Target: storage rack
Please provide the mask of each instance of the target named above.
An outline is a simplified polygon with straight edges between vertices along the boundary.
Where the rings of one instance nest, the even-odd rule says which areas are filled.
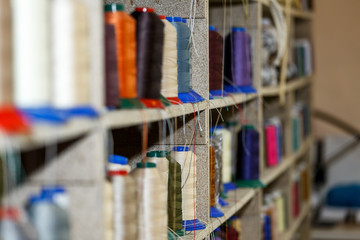
[[[223,0],[196,0],[197,10],[195,16],[194,41],[198,54],[192,53],[193,88],[207,100],[194,104],[173,105],[163,110],[152,109],[138,110],[119,110],[101,113],[99,119],[75,119],[64,125],[56,126],[38,124],[33,126],[29,134],[9,137],[17,151],[26,152],[36,151],[43,146],[47,148],[65,142],[70,142],[69,147],[33,174],[22,184],[6,196],[13,205],[23,206],[29,194],[38,191],[43,184],[62,184],[68,189],[71,201],[70,207],[71,229],[72,239],[103,239],[103,207],[103,187],[105,176],[105,165],[108,148],[107,143],[110,132],[114,137],[114,152],[121,151],[123,147],[117,136],[122,136],[121,130],[133,131],[145,121],[149,123],[158,123],[165,119],[173,120],[177,117],[177,122],[182,123],[182,116],[186,114],[186,120],[176,131],[177,144],[186,144],[190,130],[184,136],[183,129],[193,129],[195,112],[203,129],[197,129],[196,153],[198,157],[197,167],[199,171],[197,175],[197,217],[208,225],[206,229],[188,234],[181,239],[204,239],[234,214],[241,216],[243,227],[243,239],[261,239],[261,221],[260,217],[263,193],[267,189],[258,189],[242,188],[230,193],[228,200],[230,205],[220,209],[225,213],[224,217],[213,219],[209,218],[209,173],[208,158],[210,115],[217,114],[215,109],[232,108],[236,105],[250,109],[247,118],[254,123],[259,131],[261,144],[263,140],[264,104],[269,97],[277,99],[276,104],[284,109],[285,116],[290,117],[290,111],[296,100],[296,92],[311,88],[312,76],[293,79],[289,82],[281,81],[278,87],[262,87],[260,76],[261,68],[260,58],[261,54],[261,38],[262,34],[261,19],[264,12],[270,5],[270,0],[251,0],[249,6],[249,18],[245,18],[242,5],[243,1],[233,0],[232,4],[238,8],[233,22],[245,26],[252,36],[253,42],[253,67],[254,85],[257,90],[257,94],[235,94],[231,97],[209,100],[208,31],[209,22],[213,21],[211,13],[213,6],[219,7]],[[260,148],[261,180],[266,186],[273,184],[286,184],[279,187],[286,189],[290,198],[290,184],[291,174],[300,158],[305,160],[310,171],[310,150],[313,136],[309,136],[301,145],[300,149],[294,153],[286,146],[286,155],[278,166],[266,170],[264,163],[264,147]],[[154,8],[158,14],[190,18],[190,0],[178,1],[135,1],[125,0],[126,11],[131,12],[135,6],[145,5]],[[305,36],[311,39],[311,28],[313,13],[291,9],[291,0],[287,0],[283,10],[289,24],[290,37]],[[91,31],[94,41],[99,44],[92,50],[93,56],[102,56],[103,51],[101,41],[104,32],[100,25],[102,19],[103,3],[121,2],[114,0],[94,1],[84,0],[88,5],[92,14]],[[310,214],[310,203],[305,203],[297,219],[290,219],[290,226],[280,239],[291,239],[302,223]],[[171,150],[169,136],[164,142],[150,141],[149,150],[161,148]],[[140,151],[129,160],[133,167],[140,159]],[[104,82],[103,71],[98,70],[99,84]],[[290,126],[286,125],[286,137],[291,135]],[[134,134],[134,141],[141,141],[138,135]],[[285,104],[280,103],[281,98],[286,98]],[[97,69],[103,69],[99,60]],[[310,96],[307,101],[311,102]]]

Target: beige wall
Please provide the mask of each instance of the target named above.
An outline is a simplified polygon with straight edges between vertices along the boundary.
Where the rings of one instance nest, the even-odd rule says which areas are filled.
[[[315,64],[316,72],[313,97],[314,101],[314,108],[323,110],[336,116],[346,121],[360,129],[360,0],[313,0],[315,4],[314,36]],[[315,126],[317,134],[321,134],[337,133],[335,130],[317,122]]]

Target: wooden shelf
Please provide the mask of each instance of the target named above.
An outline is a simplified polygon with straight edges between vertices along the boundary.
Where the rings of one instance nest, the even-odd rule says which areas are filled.
[[[253,189],[240,188],[235,191],[228,192],[228,197],[226,200],[230,205],[219,209],[224,213],[224,216],[219,218],[211,218],[209,223],[206,229],[202,230],[196,231],[181,238],[181,239],[192,240],[196,239],[201,240],[208,236],[216,229],[232,216],[246,205],[255,195],[255,190]]]
[[[310,211],[310,204],[309,202],[302,205],[302,209],[298,217],[297,218],[290,227],[285,233],[283,239],[286,240],[291,240],[294,235],[299,228],[304,219],[307,217]]]
[[[196,112],[205,110],[206,108],[213,109],[240,104],[254,99],[259,95],[255,94],[235,94],[230,97],[219,98],[208,101],[202,101],[193,105],[189,103],[180,105],[174,105],[167,107],[163,110],[157,109],[146,109],[142,110],[134,109],[128,109],[112,111],[106,113],[99,119],[94,119],[80,118],[74,119],[63,125],[41,124],[37,124],[33,125],[29,134],[24,134],[12,136],[11,139],[17,149],[28,150],[51,143],[62,142],[78,137],[87,133],[97,127],[102,127],[105,129],[113,129],[134,126],[144,123],[142,121],[150,122],[159,121],[194,113],[194,107]]]
[[[261,179],[262,182],[267,185],[269,184],[276,179],[291,166],[295,163],[298,158],[308,151],[312,141],[312,137],[310,136],[304,141],[302,145],[297,152],[288,157],[283,158],[281,163],[278,165],[274,167],[265,169],[263,175]]]
[[[217,98],[210,100],[210,104],[209,108],[212,109],[230,106],[247,102],[253,100],[258,97],[258,94],[231,94],[233,95],[222,98]]]
[[[102,118],[102,122],[106,128],[114,129],[119,128],[133,126],[141,124],[145,121],[150,122],[159,121],[164,119],[168,119],[184,115],[194,113],[194,107],[196,112],[205,110],[208,106],[208,101],[202,101],[193,105],[189,103],[180,105],[174,105],[167,107],[163,110],[157,109],[151,109],[137,110],[139,109],[129,110],[126,109],[122,110],[112,111],[106,114]]]
[[[84,118],[78,118],[74,119],[63,125],[41,124],[33,125],[29,134],[14,135],[9,138],[12,142],[16,150],[29,150],[37,147],[42,146],[49,144],[58,142],[62,142],[78,137],[89,132],[93,129],[98,125],[98,121],[90,119]]]
[[[309,77],[304,77],[291,80],[290,81],[286,83],[285,91],[288,92],[294,91],[302,88],[309,85],[311,82],[311,76]],[[259,90],[260,95],[265,96],[275,96],[279,95],[280,91],[280,87],[278,86],[274,87],[265,87]]]

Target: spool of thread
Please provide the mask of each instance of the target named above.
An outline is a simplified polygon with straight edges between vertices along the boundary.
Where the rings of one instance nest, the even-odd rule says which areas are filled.
[[[14,62],[14,92],[15,104],[20,107],[36,107],[49,105],[51,101],[50,70],[50,31],[49,0],[36,0],[30,1],[12,0],[13,26],[14,36],[13,40]]]
[[[247,86],[252,85],[251,72],[251,37],[246,33],[245,28],[237,27],[233,27],[231,33],[226,37],[225,48],[225,62],[224,75],[231,81],[233,85],[238,86]],[[228,85],[229,83],[224,82]]]
[[[238,161],[237,176],[237,180],[254,180],[259,179],[259,135],[255,128],[247,125],[243,127],[243,128],[238,134],[238,145],[237,150],[238,148],[237,155]]]
[[[180,146],[178,147],[174,147],[174,151],[171,153],[173,158],[181,165],[182,175],[182,199],[183,221],[183,225],[186,231],[198,230],[206,228],[206,226],[198,220],[196,218],[196,200],[197,196],[196,189],[196,157],[194,153],[190,151],[188,147]]]
[[[236,179],[237,160],[237,138],[238,128],[237,130],[238,122],[236,121],[230,121],[226,123],[227,129],[230,131],[231,135],[231,155],[232,173],[232,179]]]
[[[180,101],[177,99],[178,95],[178,76],[177,53],[177,30],[163,15],[159,16],[162,21],[164,25],[164,42],[162,66],[161,94],[167,98],[174,99],[174,101]]]
[[[270,216],[271,220],[271,238],[272,240],[276,240],[277,239],[278,219],[278,213],[277,206],[274,201],[274,199],[272,195],[267,195],[265,198],[266,205],[268,206],[268,211],[265,213]]]
[[[182,190],[181,185],[182,187],[181,165],[177,162],[169,155],[167,158],[169,162],[169,168],[168,191],[168,227],[170,228],[179,235],[183,235],[182,231],[183,227],[182,222],[183,218],[182,211]]]
[[[116,51],[116,44],[115,29],[113,24],[105,24],[105,72],[106,88],[105,86],[106,92],[106,106],[115,107],[119,105],[119,97],[118,74],[118,67]]]
[[[33,239],[26,232],[22,226],[19,222],[19,215],[20,215],[18,210],[14,208],[0,208],[0,239],[13,240],[29,240]]]
[[[128,159],[125,157],[117,155],[110,155],[108,160],[108,164],[107,169],[109,171],[125,171],[129,173],[131,169],[130,165],[128,165]]]
[[[191,71],[190,52],[190,37],[191,33],[190,29],[187,24],[183,23],[180,17],[173,17],[173,24],[177,31],[177,49],[178,57],[177,61],[178,67],[178,93],[186,93],[190,92],[191,88],[191,76],[190,69]]]
[[[84,105],[90,105],[90,93],[89,70],[89,31],[87,9],[85,5],[81,1],[75,0],[55,0],[51,2],[51,36],[53,45],[52,50],[52,57],[53,63],[52,67],[53,81],[52,89],[53,105],[60,108],[69,108]]]
[[[137,98],[137,73],[136,58],[137,54],[136,31],[136,20],[124,12],[123,13],[124,7],[120,4],[106,4],[105,7],[105,22],[109,24],[113,24],[115,29],[116,43],[117,66],[118,72],[118,86],[119,96],[121,99],[126,98]]]
[[[210,146],[209,149],[209,157],[210,162],[209,165],[209,169],[210,191],[210,217],[215,218],[224,216],[224,213],[222,212],[218,209],[216,207],[215,187],[216,183],[215,179],[216,171],[216,166],[215,154],[216,156],[215,150],[214,148]]]
[[[0,176],[2,176],[4,177],[0,177],[0,199],[2,199],[3,195],[5,195],[6,188],[5,187],[6,179],[5,181],[6,177],[5,178],[7,171],[3,161],[4,161],[0,155]]]
[[[263,230],[264,236],[264,240],[272,240],[271,227],[271,220],[270,216],[269,216],[265,214],[263,216],[263,221],[264,221],[263,225],[264,229]]]
[[[211,139],[212,140],[211,143],[212,146],[215,151],[215,201],[218,207],[223,205],[220,204],[220,194],[222,191],[222,139],[221,135],[213,135]]]
[[[279,233],[283,233],[285,230],[285,207],[283,195],[278,191],[277,191],[272,195],[274,195],[274,199],[277,211],[278,220],[277,229]]]
[[[223,88],[223,40],[222,36],[218,33],[216,28],[210,25],[209,30],[209,84],[209,88],[210,92],[216,90],[222,90]]]
[[[0,104],[8,104],[12,103],[12,86],[13,76],[12,72],[13,66],[12,67],[13,62],[12,43],[12,13],[10,4],[10,0],[2,0],[0,3],[0,37],[1,35],[0,44]]]
[[[210,167],[210,174],[209,172],[210,180],[210,207],[214,207],[216,203],[215,200],[215,164],[215,150],[213,147],[209,147],[210,161],[209,165]]]
[[[156,168],[156,164],[147,162],[148,163],[138,163],[136,169],[132,172],[132,176],[134,177],[138,191],[137,203],[138,217],[138,225],[137,227],[138,239],[163,239],[167,238],[167,225],[168,221],[167,214],[167,193],[166,188]]]
[[[132,15],[136,20],[136,29],[137,51],[137,67],[138,71],[137,78],[137,91],[139,99],[160,100],[160,94],[162,74],[163,55],[164,39],[164,24],[154,12],[154,9],[150,8],[136,8]],[[151,105],[151,102],[147,103]]]
[[[113,204],[114,220],[113,218],[114,238],[112,239],[121,240],[128,240],[137,239],[137,217],[138,217],[136,201],[133,200],[137,198],[135,180],[125,171],[113,171],[108,173],[111,177],[113,192]]]
[[[292,194],[292,212],[293,218],[296,218],[298,216],[299,212],[299,177],[297,173],[296,172],[293,176]]]
[[[242,229],[242,222],[240,218],[235,216],[235,217],[231,219],[231,226],[238,232],[238,236],[237,240],[241,240],[242,239],[241,235]]]
[[[215,132],[215,134],[221,134],[222,136],[222,183],[224,184],[229,183],[231,182],[232,170],[232,164],[231,160],[232,156],[231,155],[232,151],[231,147],[232,145],[231,141],[232,137],[230,131],[224,127],[220,126],[218,126]]]
[[[166,151],[153,151],[147,153],[147,157],[146,161],[149,162],[155,163],[158,170],[165,186],[168,187],[169,169],[169,162],[167,158],[165,157],[167,157],[169,153]]]
[[[67,210],[55,203],[51,196],[43,195],[31,197],[29,201],[29,215],[32,223],[36,230],[38,234],[38,240],[70,240],[70,227],[69,218]]]
[[[110,181],[106,180],[105,179],[104,188],[104,227],[105,225],[104,238],[106,240],[113,240],[114,238],[114,228],[115,230],[114,223],[114,195],[114,190]]]

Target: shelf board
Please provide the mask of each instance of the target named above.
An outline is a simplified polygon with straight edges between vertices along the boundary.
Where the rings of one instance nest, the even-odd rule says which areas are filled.
[[[286,83],[285,91],[287,92],[291,92],[302,88],[309,85],[311,82],[311,77],[300,77],[302,78],[293,79]],[[265,96],[275,96],[279,95],[280,91],[280,87],[278,86],[274,87],[264,87],[259,90],[260,95]]]
[[[209,108],[212,109],[230,106],[232,106],[236,104],[239,104],[247,102],[257,98],[258,94],[231,94],[231,96],[229,96],[221,98],[217,98],[210,100],[210,104]]]
[[[303,203],[302,209],[299,215],[295,221],[293,223],[289,229],[285,232],[283,240],[291,240],[294,235],[299,228],[301,224],[308,214],[309,214],[310,210],[310,203],[308,202],[304,204]]]
[[[30,150],[40,146],[46,146],[44,145],[60,142],[62,142],[73,139],[89,132],[93,129],[98,125],[97,121],[95,120],[84,118],[78,118],[69,121],[65,124],[60,125],[46,124],[36,124],[31,127],[30,133],[24,134],[13,135],[9,138],[14,146],[15,150]]]
[[[262,177],[261,180],[266,186],[276,179],[291,166],[295,163],[298,158],[308,151],[309,147],[311,146],[312,138],[311,136],[304,141],[302,145],[297,152],[288,157],[283,158],[281,163],[278,165],[274,167],[265,169]]]
[[[182,237],[180,239],[189,240],[202,240],[208,236],[217,228],[232,216],[246,205],[255,195],[255,189],[240,188],[235,191],[228,192],[228,197],[226,200],[230,205],[219,209],[224,213],[224,216],[219,218],[211,218],[209,223],[206,229],[193,232]]]
[[[106,112],[100,119],[77,118],[69,121],[68,123],[60,125],[44,124],[36,124],[31,127],[31,133],[15,135],[10,138],[14,144],[16,149],[29,150],[52,143],[63,142],[78,137],[87,133],[98,126],[101,126],[106,129],[112,129],[141,125],[146,118],[146,122],[150,122],[159,121],[194,113],[194,107],[196,112],[198,111],[202,111],[209,107],[211,109],[229,106],[246,102],[256,98],[258,94],[234,94],[234,95],[222,98],[215,99],[208,101],[202,101],[193,105],[189,103],[187,104],[169,106],[162,110],[158,109],[146,109],[142,110],[136,109],[125,109]]]
[[[205,110],[208,106],[208,101],[202,101],[194,104],[194,108],[192,104],[189,103],[180,105],[174,105],[167,107],[163,110],[157,109],[148,109],[140,110],[136,109],[130,110],[126,109],[114,111],[112,111],[104,115],[102,119],[104,126],[107,128],[113,129],[138,125],[143,123],[143,121],[150,122],[159,121],[164,119],[168,119],[184,115],[193,113],[195,108],[195,112]],[[143,120],[143,113],[145,118]]]

